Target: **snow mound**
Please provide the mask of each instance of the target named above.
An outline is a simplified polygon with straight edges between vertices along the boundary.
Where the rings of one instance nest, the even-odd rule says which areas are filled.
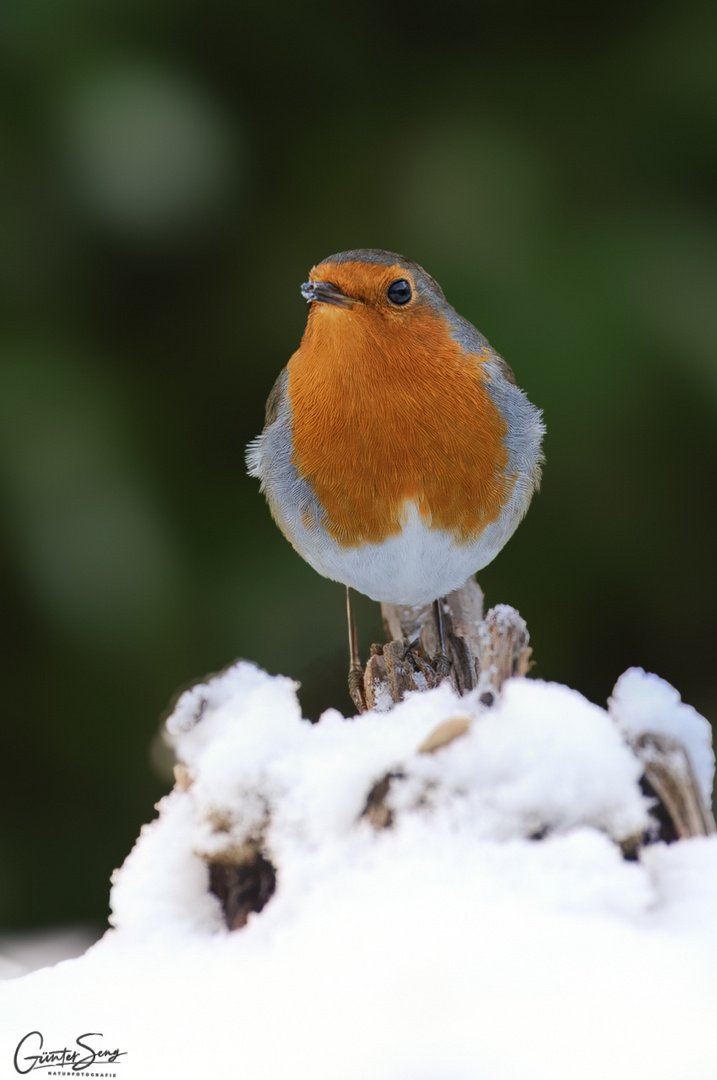
[[[492,709],[481,706],[476,693],[460,699],[447,684],[411,696],[387,713],[368,713],[349,721],[330,709],[315,726],[302,719],[293,683],[243,662],[183,695],[167,727],[185,772],[113,880],[111,930],[85,956],[0,986],[0,1028],[14,1046],[27,1031],[43,1031],[53,1044],[87,1031],[101,1032],[126,1053],[116,1074],[127,1079],[255,1076],[268,1080],[524,1080],[535,1075],[548,1080],[715,1080],[717,1049],[712,1030],[717,1002],[717,837],[647,846],[636,859],[623,857],[651,829],[650,804],[640,789],[641,767],[624,738],[657,720],[686,743],[701,784],[706,786],[715,765],[702,721],[666,683],[643,672],[628,672],[617,684],[608,713],[565,686],[524,679],[509,680]],[[250,850],[260,851],[276,872],[276,891],[240,931],[228,931],[219,901],[210,890],[208,863],[224,863]],[[380,798],[382,828],[369,810]]]

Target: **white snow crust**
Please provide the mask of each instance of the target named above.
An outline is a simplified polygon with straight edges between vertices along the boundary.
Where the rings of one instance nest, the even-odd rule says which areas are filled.
[[[390,711],[347,719],[329,710],[315,726],[302,719],[293,683],[243,662],[182,696],[167,728],[192,783],[168,794],[113,881],[111,930],[83,956],[0,984],[0,1075],[12,1076],[11,1054],[25,1032],[42,1031],[47,1045],[73,1045],[77,1035],[94,1031],[126,1053],[119,1064],[94,1073],[139,1080],[205,1077],[260,1080],[646,1080],[714,1080],[717,1075],[717,837],[645,846],[636,862],[624,859],[620,845],[651,830],[650,803],[639,789],[640,766],[622,735],[655,725],[684,741],[705,791],[715,765],[704,722],[664,681],[634,669],[618,680],[608,712],[564,686],[525,679],[509,680],[493,708],[483,708],[475,694],[460,699],[447,684],[412,696]],[[241,931],[227,931],[218,900],[208,890],[207,859],[249,842],[258,843],[277,871],[277,892]],[[388,795],[393,825],[377,831],[362,814],[370,791],[388,772],[394,776]],[[439,724],[466,717],[468,732],[433,753],[419,753],[419,745]]]

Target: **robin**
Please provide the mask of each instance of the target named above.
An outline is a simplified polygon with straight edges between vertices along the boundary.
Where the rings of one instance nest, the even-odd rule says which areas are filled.
[[[439,599],[458,587],[494,558],[517,528],[540,481],[542,416],[518,387],[511,369],[480,332],[448,303],[438,283],[415,262],[381,249],[359,249],[332,255],[314,267],[300,291],[311,307],[301,344],[277,379],[267,401],[265,431],[247,447],[249,473],[260,479],[273,517],[294,547],[318,573],[347,585],[351,663],[349,679],[353,692],[361,671],[348,589],[353,588],[378,601],[415,607],[434,601],[441,645],[437,667],[445,667]]]

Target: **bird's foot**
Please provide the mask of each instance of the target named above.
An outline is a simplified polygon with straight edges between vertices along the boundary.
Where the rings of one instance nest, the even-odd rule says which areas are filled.
[[[348,679],[348,684],[350,695],[354,704],[359,712],[365,712],[367,709],[364,686],[364,673],[360,666],[356,667],[352,665],[349,670]]]
[[[432,662],[438,682],[442,681],[450,675],[451,667],[451,663],[445,652],[439,651],[433,658]]]

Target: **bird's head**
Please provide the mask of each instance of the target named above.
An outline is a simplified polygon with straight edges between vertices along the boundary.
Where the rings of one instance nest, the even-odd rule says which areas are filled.
[[[399,320],[405,323],[416,320],[417,316],[426,316],[429,310],[445,302],[440,285],[417,264],[397,254],[376,249],[359,249],[330,256],[312,269],[308,281],[301,286],[302,295],[312,306],[312,314],[325,313],[332,308],[336,314],[348,311],[367,320]]]

